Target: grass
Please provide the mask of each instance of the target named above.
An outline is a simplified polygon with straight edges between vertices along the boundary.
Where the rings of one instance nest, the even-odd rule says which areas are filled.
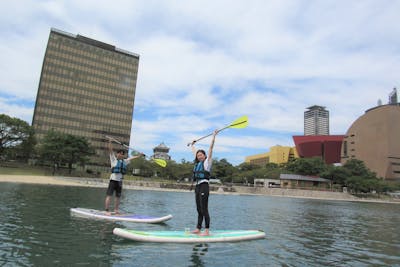
[[[24,175],[43,176],[50,176],[51,174],[52,173],[47,170],[38,168],[30,167],[25,167],[25,166],[20,168],[10,167],[5,167],[1,166],[0,169],[0,174],[5,175]]]
[[[13,165],[8,164],[8,166],[0,165],[0,175],[20,175],[43,176],[53,176],[51,168],[38,166],[32,166],[22,163],[20,164],[11,164]],[[60,170],[55,173],[56,176],[63,176],[93,178],[110,179],[110,173],[104,172],[99,175],[91,175],[83,171],[79,171],[73,170],[70,175],[67,170]],[[126,180],[138,180],[138,181],[150,179],[152,181],[164,181],[159,178],[155,179],[151,178],[146,178],[139,176],[125,175],[124,178]]]

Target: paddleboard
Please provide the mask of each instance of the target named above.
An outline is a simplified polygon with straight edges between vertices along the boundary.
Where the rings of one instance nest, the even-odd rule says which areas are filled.
[[[157,217],[144,215],[132,214],[113,214],[109,215],[104,211],[97,210],[93,209],[81,208],[70,208],[71,215],[88,218],[95,219],[101,219],[115,221],[139,222],[142,223],[160,223],[168,220],[172,218],[172,215],[168,215],[161,217]]]
[[[198,234],[194,234],[190,232],[180,231],[141,231],[126,229],[118,228],[114,228],[113,233],[121,237],[137,241],[147,242],[174,243],[198,243],[221,242],[233,242],[257,239],[264,238],[266,234],[262,231],[258,230],[210,230],[210,235],[204,236]]]

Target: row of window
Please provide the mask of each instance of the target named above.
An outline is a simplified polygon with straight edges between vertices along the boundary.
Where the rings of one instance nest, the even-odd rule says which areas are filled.
[[[104,126],[116,128],[130,128],[131,124],[131,120],[121,120],[121,118],[117,118],[120,120],[107,119],[103,117],[99,118],[100,117],[87,116],[87,115],[75,112],[65,112],[61,111],[61,112],[55,111],[58,113],[53,114],[45,113],[41,113],[39,109],[35,115],[36,122],[46,124],[48,123],[51,124],[57,123],[61,125],[77,127],[88,127],[91,129],[93,129],[103,125]],[[52,111],[51,109],[47,111]]]
[[[53,88],[55,87],[65,89],[65,91],[69,91],[73,89],[77,90],[77,92],[81,92],[90,96],[95,97],[99,95],[105,95],[109,97],[121,97],[126,98],[130,100],[129,102],[133,102],[134,96],[134,89],[131,87],[129,91],[120,89],[119,87],[106,87],[99,85],[95,83],[75,82],[65,78],[53,75],[43,74],[41,78],[41,88]]]
[[[82,42],[63,37],[61,38],[55,35],[50,36],[49,46],[63,50],[69,51],[75,54],[79,54],[82,56],[86,56],[94,59],[101,58],[115,64],[120,64],[123,66],[131,65],[130,64],[132,60],[137,60],[137,58],[130,55],[124,55],[120,53],[115,52],[106,50],[92,45],[86,44]]]
[[[66,105],[66,104],[45,99],[40,99],[37,106],[35,111],[38,115],[49,116],[53,116],[58,115],[60,120],[70,120],[72,116],[76,121],[80,118],[85,118],[81,120],[87,123],[92,121],[97,123],[106,122],[102,124],[122,124],[131,123],[132,119],[132,114],[113,112],[107,112],[106,110],[96,109],[92,109],[87,111],[79,106]]]
[[[55,101],[64,103],[69,104],[73,107],[82,107],[84,110],[91,111],[89,110],[98,111],[99,107],[108,109],[108,112],[126,112],[130,113],[133,108],[133,100],[125,98],[125,96],[118,95],[116,94],[112,96],[96,94],[92,92],[86,91],[71,90],[66,92],[55,88],[42,87],[39,93],[40,98],[44,97]]]
[[[127,102],[125,98],[119,98],[118,95],[112,97],[108,97],[103,99],[99,98],[99,95],[88,92],[84,94],[61,93],[57,95],[50,93],[53,90],[44,86],[39,92],[38,103],[41,104],[42,100],[46,104],[51,104],[58,108],[61,107],[65,107],[69,109],[87,109],[93,112],[98,115],[100,114],[117,113],[123,116],[131,116],[133,108],[133,99],[131,102]]]
[[[115,77],[111,78],[104,75],[88,75],[83,72],[86,68],[69,63],[54,59],[48,59],[44,66],[43,71],[43,76],[59,76],[67,80],[71,83],[79,82],[79,81],[83,82],[88,81],[91,83],[95,83],[99,86],[109,87],[110,86],[117,86],[121,88],[126,90],[133,89],[135,85],[136,75],[127,76],[125,75],[119,75],[115,80]],[[66,75],[62,73],[64,69],[68,69],[71,71],[75,71]],[[82,70],[82,72],[79,71]]]
[[[101,143],[105,140],[103,135],[92,129],[116,127],[115,126],[107,125],[89,124],[78,127],[79,126],[66,125],[66,121],[50,122],[44,122],[40,120],[35,119],[34,126],[36,135],[45,134],[50,130],[53,129],[69,134],[85,137],[94,142],[101,142]],[[125,130],[126,134],[130,132],[130,127],[125,127],[118,125],[118,130]]]
[[[76,82],[74,83],[68,82],[68,79],[63,79],[62,77],[58,77],[50,75],[44,74],[42,77],[40,87],[43,88],[48,88],[48,90],[54,90],[54,88],[58,88],[64,92],[69,93],[67,92],[75,91],[75,93],[81,93],[85,92],[84,95],[88,94],[92,97],[97,97],[95,96],[103,95],[107,97],[113,97],[111,96],[119,97],[123,97],[128,99],[133,102],[134,98],[134,91],[131,87],[128,91],[115,87],[107,87],[99,86],[95,84],[80,82]]]
[[[132,62],[132,66],[128,68],[120,66],[111,65],[103,62],[90,60],[71,54],[62,53],[55,51],[49,50],[46,54],[46,59],[51,59],[58,60],[62,62],[67,62],[72,64],[75,66],[84,66],[88,69],[95,69],[103,71],[103,73],[107,73],[120,74],[129,75],[133,73],[137,73],[137,69],[138,62]]]
[[[72,62],[62,60],[52,57],[48,57],[46,60],[46,64],[44,64],[43,69],[44,71],[48,71],[61,74],[65,76],[69,76],[72,78],[79,78],[78,75],[80,74],[85,76],[89,75],[93,76],[96,75],[110,81],[115,80],[119,80],[119,76],[117,73],[104,70],[98,67],[90,67]]]

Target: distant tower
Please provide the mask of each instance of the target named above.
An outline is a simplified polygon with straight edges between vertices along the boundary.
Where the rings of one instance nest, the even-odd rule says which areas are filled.
[[[153,150],[154,156],[153,154],[152,158],[164,159],[165,160],[169,160],[172,158],[168,155],[169,149],[164,143],[161,143],[161,144],[154,148]]]
[[[304,112],[304,135],[329,135],[329,111],[326,110],[325,107],[315,105],[307,108],[308,110]]]
[[[389,104],[394,105],[396,105],[398,103],[397,94],[397,89],[395,88],[394,87],[392,91],[389,95]]]
[[[382,104],[382,100],[380,99],[378,99],[377,104],[377,106],[381,106]]]

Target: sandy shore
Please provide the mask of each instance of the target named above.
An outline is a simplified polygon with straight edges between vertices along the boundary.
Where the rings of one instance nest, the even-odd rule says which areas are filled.
[[[22,183],[37,184],[59,185],[72,186],[82,186],[82,184],[78,182],[73,180],[69,181],[61,178],[50,176],[40,176],[20,175],[0,175],[0,182]]]
[[[271,189],[257,188],[257,192],[248,193],[244,192],[226,192],[220,191],[211,193],[224,194],[253,195],[264,195],[280,197],[305,198],[339,201],[373,202],[378,203],[391,203],[400,204],[400,199],[384,199],[362,198],[358,198],[348,194],[336,192],[322,192],[310,190],[281,189],[277,188]],[[38,184],[53,185],[66,186],[97,187],[106,188],[108,185],[108,180],[81,178],[54,176],[44,176],[22,175],[0,175],[0,182],[19,183]],[[167,188],[161,188],[154,185],[145,185],[141,182],[138,181],[139,185],[133,185],[128,183],[124,184],[124,189],[146,190],[187,192],[187,190]]]

